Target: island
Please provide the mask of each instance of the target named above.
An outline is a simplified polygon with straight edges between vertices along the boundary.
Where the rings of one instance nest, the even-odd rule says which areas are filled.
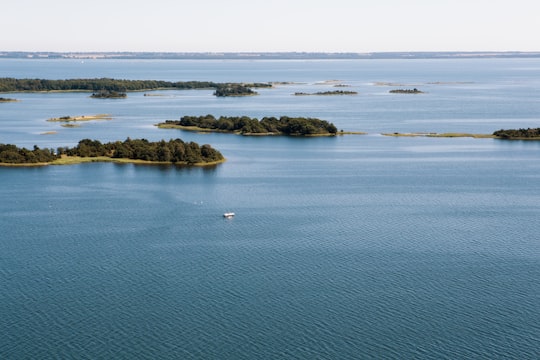
[[[132,80],[105,78],[53,80],[45,79],[30,79],[0,78],[0,93],[5,92],[67,92],[80,91],[93,92],[92,98],[121,98],[126,97],[125,93],[132,91],[163,90],[167,90],[216,89],[215,96],[239,96],[252,95],[257,94],[250,88],[272,88],[272,83],[218,83],[207,81],[186,81],[174,82],[159,80]]]
[[[9,98],[0,97],[0,102],[16,102],[19,100],[15,99]]]
[[[425,92],[419,90],[416,88],[412,89],[398,89],[390,90],[389,93],[396,94],[421,94]]]
[[[156,125],[161,128],[174,128],[183,130],[203,132],[215,132],[234,133],[244,135],[277,135],[300,136],[332,136],[337,135],[338,131],[335,125],[324,120],[313,118],[295,117],[281,116],[280,118],[272,117],[265,117],[260,120],[246,116],[237,117],[227,116],[222,116],[217,118],[210,114],[203,116],[184,116],[179,120],[168,120],[165,122]]]
[[[112,90],[101,90],[97,92],[96,92],[91,95],[92,98],[105,99],[115,99],[126,98],[127,94],[124,92],[120,92]]]
[[[158,142],[150,142],[145,139],[128,139],[124,141],[109,142],[104,144],[97,140],[85,139],[81,140],[75,148],[61,147],[57,149],[41,149],[36,146],[31,150],[10,144],[0,144],[0,166],[32,166],[72,164],[86,162],[123,162],[147,164],[169,164],[195,166],[204,166],[213,165],[226,161],[222,154],[207,144],[201,146],[194,142],[185,142],[180,139],[162,140]]]
[[[214,95],[218,97],[232,97],[249,96],[258,95],[257,91],[253,91],[250,87],[240,84],[223,84],[225,85],[220,85],[215,89]]]
[[[299,92],[294,93],[295,96],[322,96],[343,95],[356,95],[359,93],[354,91],[349,91],[338,90],[334,91],[328,91],[311,93]]]
[[[56,118],[50,118],[46,120],[49,122],[61,122],[65,123],[74,122],[88,121],[99,120],[110,120],[113,118],[108,114],[99,114],[95,115],[91,115],[73,116],[64,116]]]
[[[525,129],[521,128],[519,129],[503,129],[495,131],[493,135],[501,139],[512,140],[540,140],[540,128],[529,128]]]

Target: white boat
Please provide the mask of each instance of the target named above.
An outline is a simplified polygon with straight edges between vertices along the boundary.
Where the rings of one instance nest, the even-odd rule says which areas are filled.
[[[235,216],[235,213],[233,212],[227,212],[223,214],[223,217],[227,218],[231,218]]]

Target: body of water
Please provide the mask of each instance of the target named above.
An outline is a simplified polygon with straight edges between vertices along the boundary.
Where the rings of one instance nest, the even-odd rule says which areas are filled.
[[[0,359],[68,358],[185,359],[461,359],[538,359],[540,352],[540,142],[462,138],[386,137],[385,132],[457,132],[490,133],[501,128],[539,127],[540,59],[274,61],[102,60],[0,60],[0,77],[63,79],[93,77],[136,79],[291,82],[271,89],[258,89],[259,96],[240,98],[215,98],[211,90],[157,91],[128,94],[128,99],[97,100],[84,93],[24,93],[0,94],[21,101],[0,104],[0,143],[45,147],[72,146],[85,137],[109,142],[129,137],[155,140],[174,138],[212,144],[229,160],[212,168],[185,168],[101,163],[31,168],[0,168]],[[187,115],[310,116],[331,121],[340,129],[369,133],[326,138],[248,137],[158,129],[154,123]],[[47,118],[108,113],[113,119],[87,122],[76,128],[64,128]],[[332,91],[336,82],[359,94],[354,96],[292,96],[296,92]],[[417,95],[389,94],[393,88],[418,88],[426,93]],[[221,217],[226,210],[237,213],[231,220]]]

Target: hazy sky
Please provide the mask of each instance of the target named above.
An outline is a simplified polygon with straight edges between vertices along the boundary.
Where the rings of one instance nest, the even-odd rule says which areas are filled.
[[[540,51],[540,0],[266,0],[67,0],[12,0],[0,5],[0,51],[168,51],[172,52],[297,51],[351,52],[404,51]]]

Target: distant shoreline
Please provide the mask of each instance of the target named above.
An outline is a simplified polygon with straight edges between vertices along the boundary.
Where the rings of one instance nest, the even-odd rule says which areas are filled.
[[[486,58],[540,58],[540,52],[502,51],[460,51],[426,52],[419,51],[405,52],[60,52],[44,51],[40,52],[18,51],[0,51],[0,59],[69,59],[82,60],[89,59],[93,60],[106,59],[152,59],[207,60],[211,59],[246,60],[293,60],[298,59],[302,60],[309,59],[317,60],[324,59],[338,60],[363,59],[457,59]]]

